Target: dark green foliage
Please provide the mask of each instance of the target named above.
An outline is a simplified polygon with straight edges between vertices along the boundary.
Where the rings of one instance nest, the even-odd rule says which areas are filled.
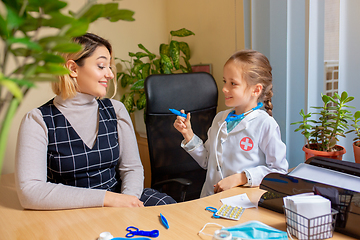
[[[85,34],[88,30],[89,24],[101,18],[105,18],[111,21],[116,21],[120,20],[133,21],[133,12],[129,10],[122,10],[118,9],[118,3],[98,4],[90,3],[83,7],[79,12],[66,15],[60,11],[67,6],[67,3],[59,0],[3,0],[7,12],[0,16],[0,33],[4,46],[4,52],[0,58],[2,61],[0,67],[1,67],[0,90],[5,87],[9,92],[15,96],[22,96],[20,88],[13,79],[16,78],[25,81],[33,82],[37,79],[54,79],[58,75],[66,74],[67,72],[63,65],[64,61],[59,55],[62,53],[68,53],[80,51],[81,45],[70,43],[71,38]],[[13,72],[6,72],[8,59],[11,55],[18,57],[24,57],[25,59],[17,60],[17,66]],[[51,37],[47,35],[40,37],[39,33],[42,27],[57,30]],[[0,95],[0,100],[4,101],[3,96]],[[29,82],[27,86],[33,86]]]
[[[310,144],[316,144],[318,148],[314,150],[325,151],[332,151],[336,144],[339,136],[345,137],[345,132],[349,126],[348,121],[353,119],[351,113],[347,108],[355,108],[346,104],[354,99],[354,97],[348,96],[347,92],[343,91],[340,97],[336,92],[333,97],[328,96],[322,94],[323,107],[311,107],[320,111],[316,113],[311,113],[305,114],[302,108],[300,114],[304,120],[297,122],[291,123],[291,125],[300,124],[298,128],[294,132],[300,131],[304,135],[307,140],[308,147],[310,147]],[[313,114],[319,115],[318,120],[313,120],[309,119]]]
[[[118,74],[118,80],[120,83],[121,88],[128,88],[130,85],[130,90],[121,97],[121,101],[123,102],[129,113],[133,112],[137,109],[140,110],[146,107],[146,100],[144,90],[144,81],[147,76],[154,74],[171,74],[177,71],[185,73],[191,72],[191,64],[189,63],[190,55],[190,50],[189,45],[185,42],[179,42],[171,38],[174,37],[186,37],[195,34],[189,30],[183,28],[179,30],[170,32],[170,44],[161,43],[159,47],[159,56],[150,52],[150,51],[141,44],[137,46],[143,51],[135,53],[129,52],[131,59],[129,62],[128,60],[118,59],[126,65],[126,70]],[[181,64],[182,61],[185,64]]]

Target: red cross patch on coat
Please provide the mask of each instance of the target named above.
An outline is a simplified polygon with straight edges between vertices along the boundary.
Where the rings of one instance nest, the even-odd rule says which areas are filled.
[[[241,139],[240,144],[241,149],[245,151],[250,151],[253,147],[254,145],[252,139],[249,138],[249,137],[245,137]]]

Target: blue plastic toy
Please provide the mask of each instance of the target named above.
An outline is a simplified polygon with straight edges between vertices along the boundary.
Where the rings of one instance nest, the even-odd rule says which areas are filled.
[[[158,230],[146,231],[140,230],[137,228],[133,226],[128,226],[126,230],[130,232],[126,234],[126,237],[134,237],[136,235],[143,236],[147,236],[155,238],[159,236],[159,232]]]
[[[179,111],[175,109],[169,109],[172,113],[182,117],[187,118],[187,115],[183,113],[182,113]]]

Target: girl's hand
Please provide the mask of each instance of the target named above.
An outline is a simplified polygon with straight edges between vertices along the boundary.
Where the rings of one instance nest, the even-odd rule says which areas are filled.
[[[191,127],[190,117],[190,113],[188,113],[186,118],[179,116],[178,115],[174,123],[174,127],[182,134],[186,142],[188,142],[193,138],[194,134]],[[180,111],[183,113],[185,113],[184,109]]]
[[[137,197],[130,195],[116,193],[108,191],[107,191],[105,195],[104,202],[104,207],[144,207],[143,202],[140,201]]]
[[[215,185],[214,186],[214,193],[216,193],[227,190],[234,187],[243,185],[248,182],[247,181],[247,180],[245,172],[241,172],[243,173],[239,173],[231,175],[221,180]]]

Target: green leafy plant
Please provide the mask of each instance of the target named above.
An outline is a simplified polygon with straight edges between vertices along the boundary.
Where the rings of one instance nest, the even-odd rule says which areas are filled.
[[[355,132],[356,136],[353,140],[356,146],[360,147],[360,142],[357,141],[360,141],[360,124],[359,126],[360,118],[360,111],[356,111],[353,116],[353,119],[352,119],[354,123],[350,125],[354,128],[353,129],[345,133],[348,133]]]
[[[121,99],[129,113],[133,112],[137,109],[140,110],[144,108],[146,104],[146,99],[144,89],[144,82],[147,76],[154,74],[171,74],[180,71],[187,73],[192,71],[189,61],[190,57],[190,49],[187,43],[174,40],[173,37],[186,37],[192,35],[196,35],[191,31],[184,28],[175,31],[170,31],[170,40],[168,44],[161,44],[159,48],[159,56],[151,52],[141,44],[137,45],[142,51],[134,53],[129,51],[130,60],[119,59],[125,66],[125,71],[120,71],[117,76],[119,83],[120,81],[119,87],[124,88],[130,88],[122,95]]]
[[[97,4],[96,1],[90,1],[76,13],[71,11],[67,14],[62,13],[63,8],[67,6],[67,2],[56,0],[2,0],[0,8],[4,11],[0,11],[0,25],[1,45],[4,51],[0,54],[0,151],[0,173],[6,148],[7,138],[12,120],[20,103],[30,88],[35,86],[35,82],[40,81],[53,81],[57,80],[56,76],[67,74],[68,70],[64,66],[64,60],[60,55],[64,53],[78,52],[82,47],[78,44],[70,43],[72,38],[85,34],[90,24],[100,18],[108,19],[112,23],[120,20],[133,21],[133,11],[122,9],[118,9],[118,3]],[[52,34],[44,34],[44,29]]]
[[[300,131],[305,137],[307,141],[307,148],[320,151],[325,151],[329,152],[337,150],[336,144],[339,136],[345,137],[345,132],[349,127],[348,120],[352,119],[351,112],[346,108],[355,108],[346,104],[354,99],[354,97],[348,96],[347,92],[343,91],[341,96],[335,92],[334,97],[321,94],[323,105],[322,107],[311,107],[319,110],[321,112],[305,114],[303,109],[301,109],[300,114],[303,119],[302,121],[291,123],[291,125],[300,124],[294,132]],[[313,114],[319,115],[318,120],[310,119]]]

